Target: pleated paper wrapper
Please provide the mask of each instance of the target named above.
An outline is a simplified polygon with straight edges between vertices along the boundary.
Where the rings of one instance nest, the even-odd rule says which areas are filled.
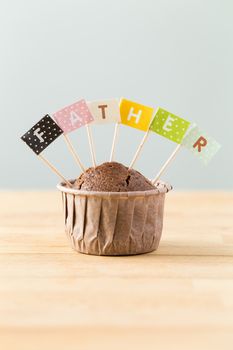
[[[62,193],[65,226],[65,230],[72,247],[77,251],[82,253],[96,255],[129,255],[140,254],[156,250],[159,244],[162,232],[165,194],[172,189],[170,185],[160,182],[154,190],[147,191],[123,192],[103,192],[85,191],[67,188],[63,183],[57,186]]]

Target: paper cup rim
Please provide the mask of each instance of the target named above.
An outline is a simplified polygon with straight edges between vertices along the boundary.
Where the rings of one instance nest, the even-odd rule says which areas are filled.
[[[122,198],[133,197],[139,197],[150,196],[164,193],[168,193],[168,192],[173,189],[171,185],[162,181],[159,181],[155,189],[151,190],[141,191],[117,192],[97,191],[91,191],[81,190],[73,188],[68,188],[64,181],[62,182],[57,185],[57,189],[61,191],[62,192],[69,194],[85,196],[108,197],[118,197]],[[72,185],[75,181],[76,180],[69,180],[69,181]]]

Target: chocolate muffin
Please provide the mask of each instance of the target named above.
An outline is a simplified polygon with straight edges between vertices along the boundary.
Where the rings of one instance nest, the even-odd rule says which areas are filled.
[[[107,162],[95,167],[97,168],[92,167],[88,169],[83,173],[79,177],[74,184],[74,188],[87,191],[117,192],[145,191],[155,189],[151,182],[140,173],[134,169],[130,169],[119,163],[115,162]]]
[[[107,162],[96,167],[87,169],[73,184],[72,188],[67,187],[64,182],[57,187],[62,191],[66,233],[70,241],[72,246],[76,251],[87,254],[110,256],[140,254],[156,250],[159,244],[162,232],[165,194],[172,189],[170,185],[166,184],[161,181],[153,186],[150,181],[141,174],[133,169],[130,169],[119,163],[115,162]]]

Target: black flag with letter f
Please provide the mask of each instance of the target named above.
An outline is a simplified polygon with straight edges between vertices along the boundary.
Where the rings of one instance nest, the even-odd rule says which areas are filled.
[[[63,133],[63,131],[47,113],[38,123],[37,123],[20,138],[38,155],[58,137]]]

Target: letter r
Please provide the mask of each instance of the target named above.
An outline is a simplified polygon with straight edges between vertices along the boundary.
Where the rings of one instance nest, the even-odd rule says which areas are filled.
[[[200,136],[197,141],[193,144],[193,148],[197,148],[196,147],[198,148],[198,152],[201,152],[203,146],[204,148],[207,144],[208,143],[206,139],[202,136]]]

